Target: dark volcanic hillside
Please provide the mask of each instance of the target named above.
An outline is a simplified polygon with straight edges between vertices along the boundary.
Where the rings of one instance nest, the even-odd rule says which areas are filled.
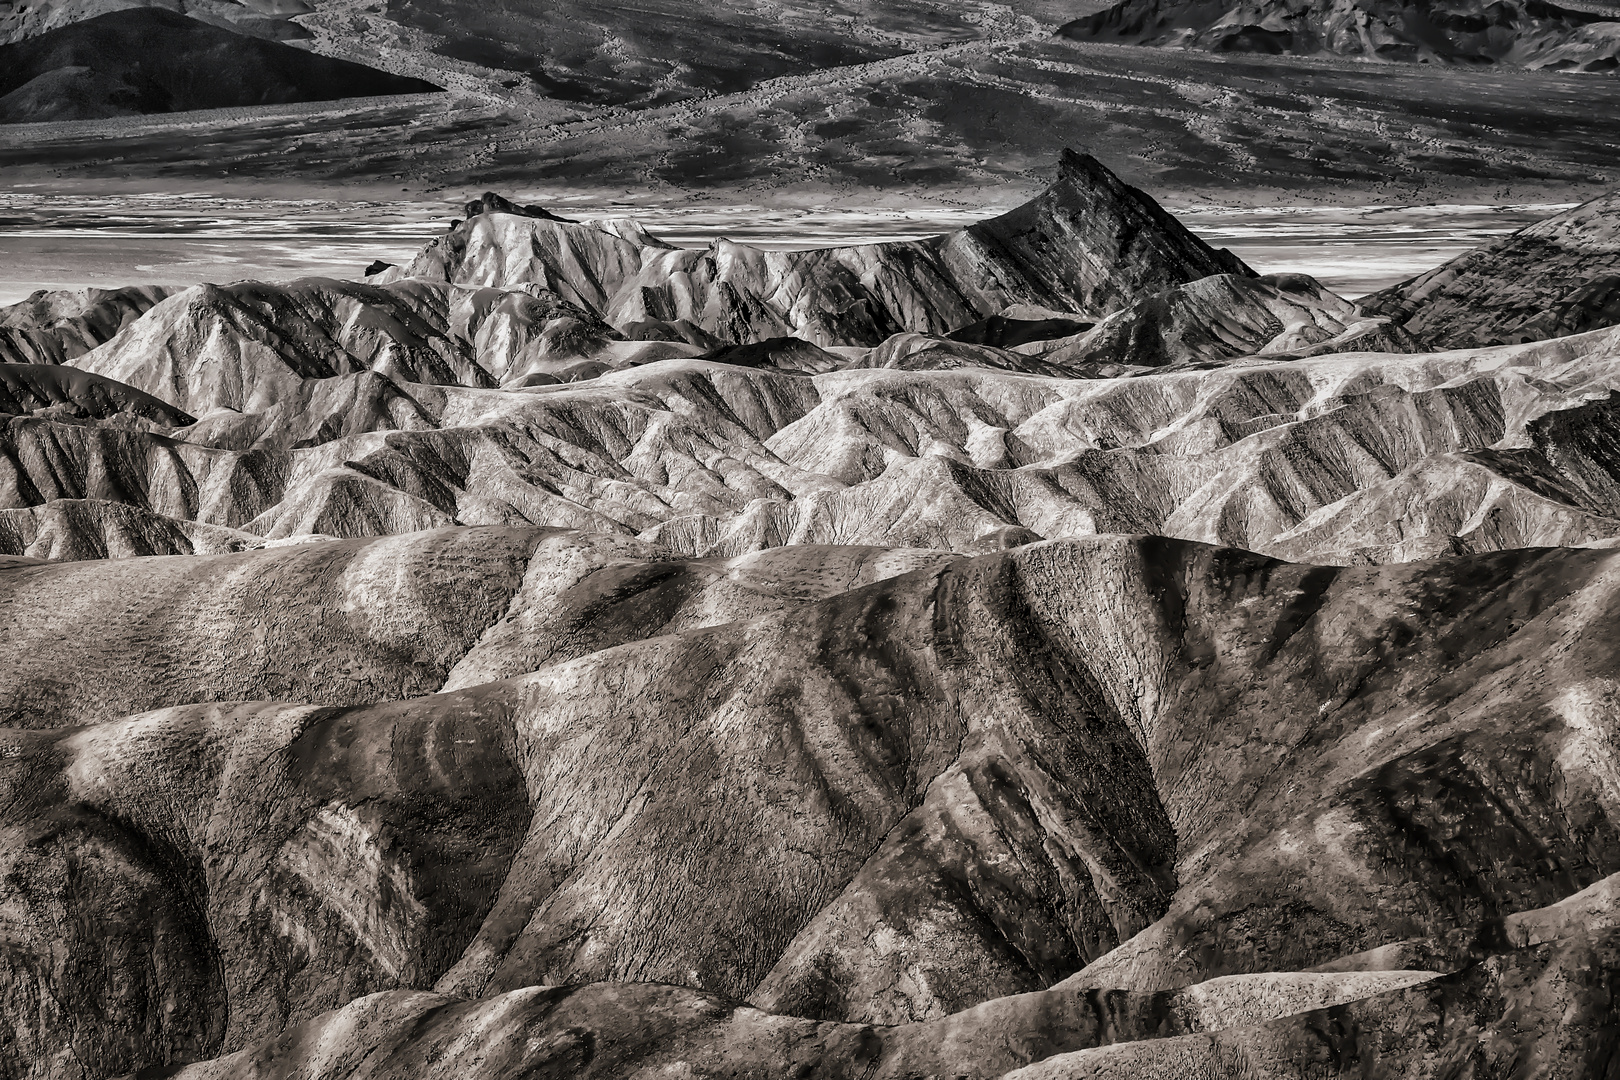
[[[302,0],[0,0],[0,44],[15,42],[115,11],[144,7],[153,7],[186,14],[195,19],[241,33],[272,40],[309,39],[310,32],[291,20],[316,10]]]
[[[1230,4],[1200,0],[1126,0],[1106,10],[1063,25],[1059,34],[1073,40],[1244,53],[1347,56],[1371,60],[1474,65],[1502,64],[1528,68],[1608,73],[1620,65],[1620,21],[1612,16],[1565,8],[1538,0],[1300,0],[1244,0]]]
[[[1606,628],[1620,615],[1620,329],[1428,354],[1406,329],[1298,275],[1256,276],[1086,156],[1066,155],[1052,190],[1005,216],[930,240],[802,252],[671,248],[630,220],[574,221],[487,195],[413,263],[367,277],[35,296],[0,315],[10,357],[0,374],[0,1076],[20,1080],[531,1080],[535,1077],[1062,1080],[1610,1079],[1620,1052],[1620,657]]]
[[[159,8],[136,8],[108,13],[0,47],[0,123],[74,120],[239,106],[318,101],[377,95],[426,93],[439,90],[432,84],[232,32]]]

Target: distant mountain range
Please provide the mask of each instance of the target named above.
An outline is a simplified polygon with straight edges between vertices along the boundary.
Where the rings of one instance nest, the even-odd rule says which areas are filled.
[[[1069,40],[1197,49],[1218,52],[1354,57],[1384,61],[1485,65],[1500,64],[1541,69],[1607,72],[1620,65],[1620,21],[1610,15],[1565,8],[1535,0],[1239,0],[1126,0],[1114,7],[1064,25],[1058,33]]]
[[[424,190],[572,188],[658,198],[721,190],[747,204],[769,197],[847,199],[855,192],[1010,203],[1039,189],[1055,142],[1078,145],[1118,163],[1124,177],[1186,202],[1229,204],[1283,192],[1355,202],[1577,201],[1620,183],[1620,80],[1576,78],[1554,69],[1599,70],[1614,62],[1612,10],[1576,0],[1566,10],[1531,4],[1399,8],[1121,7],[1089,21],[1097,0],[968,0],[951,6],[917,0],[745,2],[522,0],[487,6],[460,0],[169,0],[143,5],[133,0],[0,0],[0,42],[27,46],[95,18],[130,17],[146,6],[199,26],[290,42],[289,65],[323,55],[447,89],[443,97],[345,102],[252,128],[227,115],[189,118],[184,131],[157,124],[13,129],[0,144],[0,168],[12,181],[49,182],[93,177],[405,185]],[[89,56],[14,79],[0,119],[42,121],[316,98],[304,80],[280,95],[167,95],[125,75],[117,57]],[[235,86],[242,77],[231,49],[220,72],[160,41],[165,75],[191,71],[190,92]],[[1175,42],[1180,24],[1211,31],[1207,50],[1099,47],[1095,41]],[[1430,63],[1350,64],[1340,48],[1384,59],[1430,59]],[[1525,84],[1515,63],[1545,69],[1539,81]],[[321,92],[342,97],[375,93],[359,85]]]
[[[159,7],[117,10],[0,47],[0,123],[76,120],[242,106],[278,104],[437,91],[433,84],[237,33]]]

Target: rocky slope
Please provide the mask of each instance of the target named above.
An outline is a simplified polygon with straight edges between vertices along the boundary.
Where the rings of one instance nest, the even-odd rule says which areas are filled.
[[[631,222],[573,222],[488,196],[414,264],[368,277],[29,300],[6,315],[41,362],[0,365],[0,1076],[28,1080],[417,1080],[422,1077],[1289,1078],[1323,1075],[1598,1080],[1620,1055],[1620,812],[1619,657],[1602,629],[1620,604],[1620,328],[1482,349],[1416,353],[1409,332],[1304,278],[1247,274],[1090,160],[1071,157],[1055,190],[1005,217],[930,241],[805,253],[672,249]]]
[[[1058,33],[1072,40],[1245,53],[1346,56],[1369,60],[1476,65],[1491,64],[1588,72],[1610,72],[1620,65],[1620,20],[1613,15],[1566,8],[1539,0],[1248,0],[1233,4],[1212,4],[1198,0],[1125,0],[1109,9],[1065,24]]]
[[[1489,245],[1466,253],[1429,272],[1361,300],[1364,310],[1392,318],[1426,346],[1444,348],[1544,340],[1620,324],[1620,196],[1610,193],[1537,223]]]
[[[1111,537],[1061,541],[976,557],[816,547],[696,564],[565,531],[459,530],[240,555],[0,569],[0,609],[15,641],[75,640],[137,671],[57,664],[69,681],[8,671],[7,802],[7,1028],[16,1076],[98,1076],[225,1054],[186,1076],[632,1075],[656,1067],[698,1076],[775,1075],[789,1061],[809,1075],[1173,1075],[1202,1060],[1210,1075],[1299,1075],[1319,1053],[1373,1076],[1528,1059],[1532,1076],[1592,1076],[1612,1054],[1616,821],[1610,647],[1572,628],[1608,617],[1612,552],[1530,551],[1393,568],[1317,569],[1184,542]],[[128,649],[209,640],[197,662],[152,669]],[[235,618],[246,600],[314,621]],[[277,634],[244,651],[228,638],[257,626]],[[92,984],[85,970],[125,970],[138,978]],[[289,701],[217,702],[244,693]]]
[[[431,92],[440,89],[431,83],[382,72],[350,61],[315,55],[277,42],[250,37],[160,8],[138,7],[106,13],[0,47],[0,123],[78,120],[242,106],[317,101],[366,96]]]

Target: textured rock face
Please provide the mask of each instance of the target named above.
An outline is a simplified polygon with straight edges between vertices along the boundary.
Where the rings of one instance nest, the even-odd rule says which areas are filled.
[[[1620,196],[1609,194],[1535,224],[1490,245],[1466,253],[1429,272],[1364,299],[1361,305],[1369,312],[1390,317],[1429,348],[1445,348],[1544,340],[1620,324]]]
[[[1219,273],[1250,273],[1234,256],[1208,248],[1145,195],[1125,185],[1090,157],[1065,151],[1056,183],[1043,196],[1008,214],[932,240],[797,252],[765,252],[721,240],[706,251],[673,249],[633,229],[593,227],[501,213],[474,215],[416,260],[407,275],[490,289],[536,284],[627,332],[660,327],[664,335],[705,345],[793,335],[823,346],[876,345],[891,334],[907,331],[943,334],[1021,303],[1092,315],[1110,312],[1127,298]]]
[[[330,578],[368,606],[319,642],[313,698],[368,677],[370,704],[166,704],[190,693],[170,673],[88,714],[73,690],[40,696],[28,672],[4,674],[37,698],[3,733],[7,847],[7,1067],[21,1076],[97,1076],[226,1055],[180,1075],[278,1078],[527,1075],[539,1068],[616,1077],[654,1066],[699,1075],[774,1074],[784,1060],[824,1076],[1029,1075],[1184,1075],[1189,1063],[1240,1060],[1293,1076],[1326,1024],[1369,1075],[1532,1058],[1535,1077],[1591,1076],[1616,1046],[1609,1009],[1620,832],[1608,642],[1571,631],[1613,617],[1613,552],[1529,551],[1392,568],[1321,569],[1183,542],[1110,536],[972,557],[815,547],[697,564],[578,533],[457,530],[368,545],[313,543],[297,558],[338,557]],[[135,562],[1,568],[0,617],[41,638],[67,628],[41,591],[117,590]],[[233,556],[234,579],[182,558],[156,593],[185,584],[200,606],[235,610],[237,582],[291,571],[287,552]],[[438,682],[390,683],[387,626],[412,627],[429,610],[455,643],[429,646]],[[86,603],[72,619],[112,649],[156,633],[141,609]],[[79,971],[144,971],[143,982],[87,983]],[[504,550],[509,568],[495,577],[478,561]],[[443,603],[474,582],[486,599]],[[1557,1029],[1512,1019],[1551,1011]],[[160,711],[93,722],[131,705]]]
[[[1500,65],[1607,73],[1620,65],[1620,21],[1609,15],[1565,8],[1535,0],[1484,3],[1480,0],[1241,0],[1237,3],[1203,3],[1196,0],[1127,0],[1111,8],[1064,25],[1058,33],[1072,40],[1202,49],[1218,52],[1344,56],[1386,61]]]

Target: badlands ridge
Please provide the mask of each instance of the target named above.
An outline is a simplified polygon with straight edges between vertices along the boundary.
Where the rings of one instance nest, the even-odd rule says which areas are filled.
[[[1207,245],[1088,156],[1066,153],[1049,191],[1007,215],[931,240],[801,252],[672,248],[629,220],[571,221],[488,194],[414,261],[360,278],[40,294],[0,313],[0,641],[0,1077],[375,1080],[433,1077],[1610,1078],[1620,1053],[1620,659],[1605,629],[1620,612],[1620,313],[1613,199],[1600,199],[1358,304],[1298,275],[1265,276]]]

